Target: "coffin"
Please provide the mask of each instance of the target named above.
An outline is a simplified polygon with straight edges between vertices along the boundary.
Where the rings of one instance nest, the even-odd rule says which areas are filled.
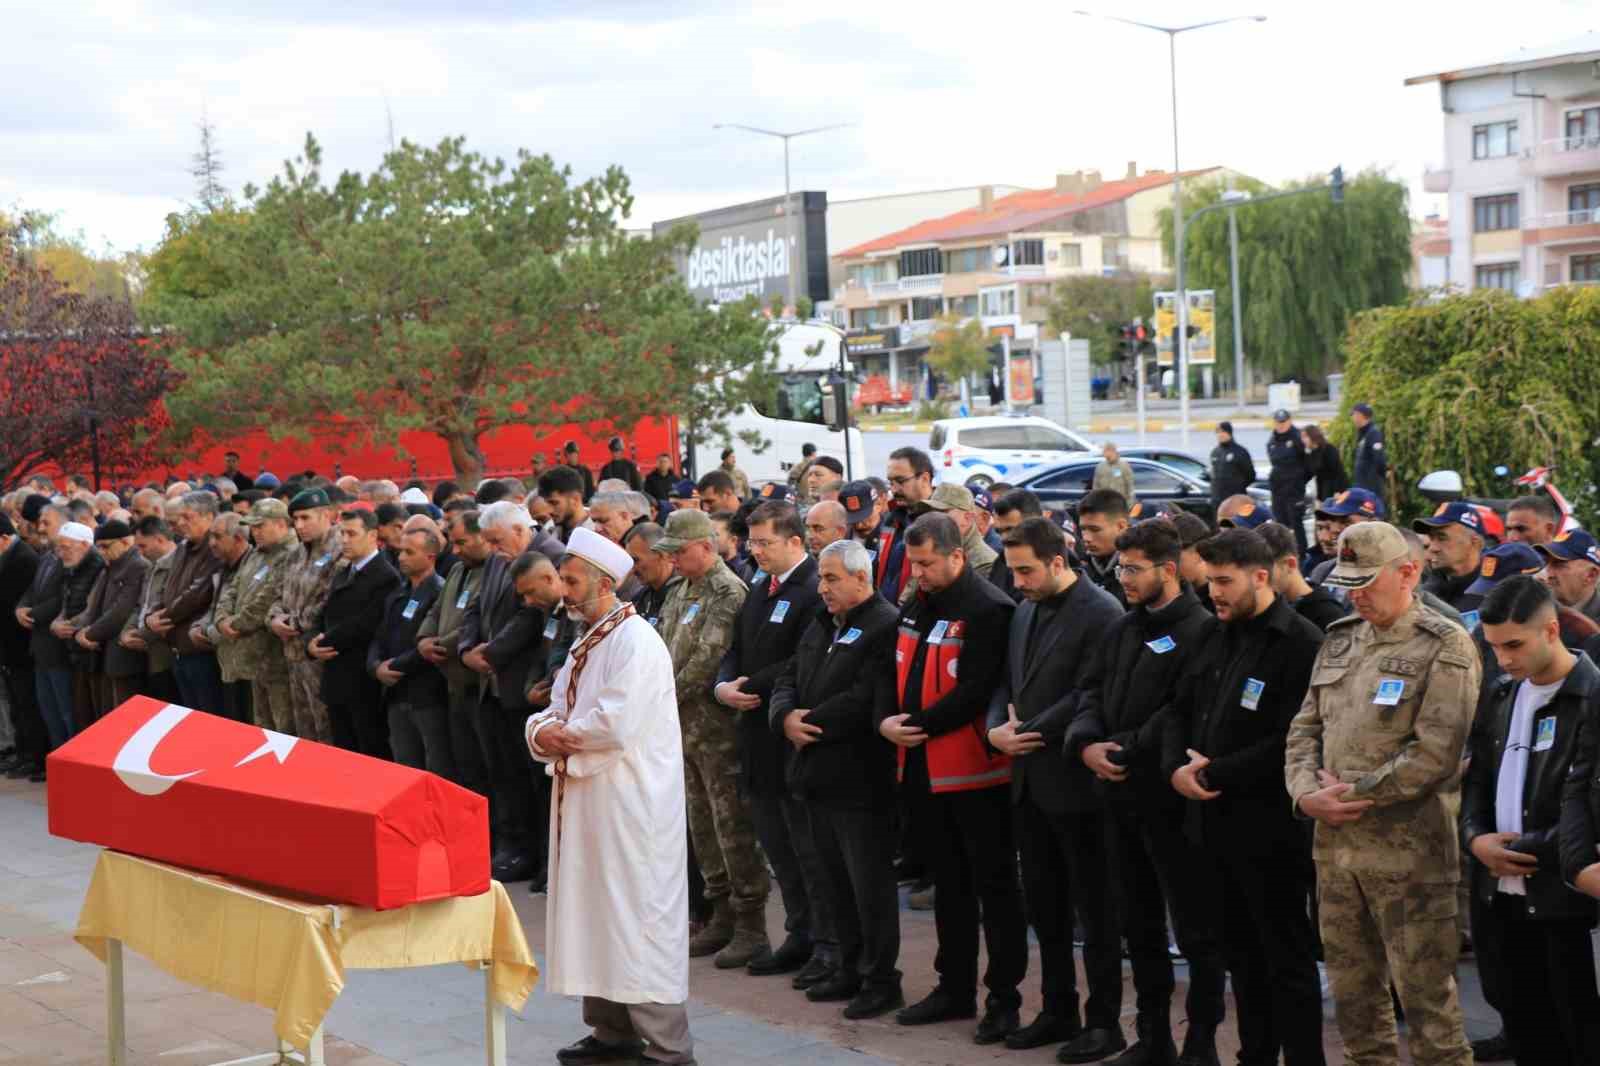
[[[306,898],[384,909],[453,896],[477,895],[490,889],[490,854],[486,799],[432,774],[145,697],[134,697],[54,752],[47,761],[49,830],[55,835],[253,883]]]

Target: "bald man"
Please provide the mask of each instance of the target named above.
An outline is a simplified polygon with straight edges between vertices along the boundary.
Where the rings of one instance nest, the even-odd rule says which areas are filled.
[[[813,556],[818,555],[829,544],[849,537],[847,513],[842,504],[833,499],[816,503],[806,512],[804,521],[807,546]]]

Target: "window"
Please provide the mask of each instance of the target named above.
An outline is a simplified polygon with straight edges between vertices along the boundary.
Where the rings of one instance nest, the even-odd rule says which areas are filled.
[[[903,252],[899,255],[899,274],[900,278],[936,275],[943,273],[942,253],[937,247]]]
[[[1059,266],[1064,269],[1081,268],[1082,264],[1082,250],[1081,245],[1074,243],[1063,243],[1060,248]]]
[[[819,373],[783,375],[778,379],[776,395],[772,402],[763,401],[752,404],[761,415],[769,418],[818,424],[824,423]]]
[[[884,307],[863,308],[850,310],[850,324],[852,328],[870,328],[891,325],[888,309]]]
[[[939,296],[932,297],[914,297],[911,301],[911,320],[916,321],[930,320],[938,317],[943,313],[942,300]]]
[[[1600,254],[1575,255],[1569,259],[1569,280],[1573,282],[1600,282]]]
[[[1083,450],[1069,437],[1060,431],[1049,426],[1031,424],[1026,427],[1029,450],[1070,451]]]
[[[1012,266],[1035,266],[1042,265],[1044,261],[1043,242],[1040,238],[1015,241],[1012,248]]]
[[[1478,265],[1475,270],[1475,288],[1496,288],[1515,292],[1519,279],[1519,264],[1513,263]]]
[[[1566,149],[1571,150],[1586,147],[1593,147],[1600,143],[1600,106],[1568,111],[1566,115]]]
[[[1139,464],[1134,466],[1134,487],[1136,495],[1169,497],[1187,494],[1187,484],[1179,477],[1158,467]]]
[[[976,317],[979,312],[979,302],[976,294],[962,297],[952,297],[947,300],[947,305],[950,312],[965,317]]]
[[[1025,487],[1036,490],[1049,490],[1085,493],[1091,488],[1095,464],[1075,464],[1029,482]]]
[[[988,269],[992,261],[992,254],[988,248],[968,248],[945,252],[945,273],[963,273],[976,272]]]
[[[996,426],[994,427],[972,428],[961,431],[958,443],[965,447],[994,450],[1026,450],[1028,446],[1025,426]]]
[[[847,267],[847,274],[850,284],[861,287],[865,287],[872,283],[893,280],[890,271],[891,264],[887,261],[878,261],[869,263],[853,264]]]
[[[1568,196],[1569,224],[1580,224],[1593,221],[1600,222],[1600,183],[1589,183],[1569,187]]]
[[[994,316],[1011,315],[1016,313],[1016,293],[1014,288],[987,291],[981,294],[982,310],[984,316]]]
[[[1518,196],[1514,194],[1473,198],[1475,232],[1485,232],[1518,229]]]
[[[1474,126],[1473,131],[1473,159],[1482,159],[1500,157],[1517,154],[1519,150],[1518,137],[1518,124],[1515,120]]]

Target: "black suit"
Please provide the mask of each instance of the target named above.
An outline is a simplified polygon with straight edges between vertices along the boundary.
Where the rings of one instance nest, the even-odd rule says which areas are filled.
[[[312,627],[313,635],[321,634],[321,645],[334,648],[339,654],[323,664],[320,694],[328,709],[333,742],[342,748],[385,759],[390,758],[387,724],[381,709],[379,687],[366,669],[366,656],[370,644],[382,621],[384,600],[402,583],[399,575],[380,551],[358,569],[349,565],[335,575],[327,598]]]
[[[1224,954],[1232,977],[1243,1062],[1276,1062],[1281,1048],[1286,1066],[1319,1066],[1324,1062],[1321,1032],[1322,1011],[1314,932],[1308,909],[1314,874],[1303,825],[1296,821],[1286,797],[1284,779],[1285,743],[1290,724],[1304,701],[1323,632],[1276,596],[1267,610],[1243,622],[1212,621],[1187,665],[1163,733],[1163,772],[1169,776],[1188,761],[1188,748],[1212,760],[1202,772],[1202,786],[1222,794],[1208,801],[1185,800],[1185,825],[1193,844],[1214,863],[1220,889]]]
[[[793,797],[786,785],[789,744],[769,729],[768,712],[775,683],[794,655],[796,645],[819,607],[817,563],[805,555],[775,591],[770,588],[774,578],[766,575],[748,590],[735,626],[734,636],[719,665],[717,684],[747,677],[742,690],[762,697],[762,705],[748,711],[736,711],[741,793],[745,795],[757,837],[777,879],[784,905],[786,934],[800,946],[811,945],[818,957],[832,963],[838,952],[823,871],[815,849],[806,806]]]
[[[1004,725],[1013,705],[1021,733],[1041,733],[1044,748],[1012,759],[1012,801],[1016,809],[1025,900],[1040,946],[1044,1013],[1077,1023],[1082,1017],[1089,1028],[1117,1030],[1121,1007],[1121,953],[1110,879],[1103,799],[1091,774],[1079,759],[1066,759],[1062,745],[1068,726],[1079,711],[1084,683],[1099,640],[1125,611],[1112,596],[1080,576],[1069,589],[1042,603],[1024,601],[1011,620],[1006,670],[992,700],[987,725],[991,729]],[[1089,992],[1084,1015],[1080,1015],[1072,950],[1074,913],[1085,928],[1084,963]]]
[[[42,765],[48,746],[48,736],[38,707],[32,656],[29,647],[30,633],[16,620],[15,611],[32,585],[40,564],[38,553],[20,537],[15,536],[9,548],[0,556],[0,669],[3,673],[15,733],[17,753],[31,764]]]
[[[880,716],[894,713],[894,650],[898,611],[877,593],[837,622],[822,608],[813,611],[793,657],[788,660],[771,696],[769,722],[775,736],[782,738],[784,719],[794,709],[807,709],[806,722],[823,730],[814,742],[796,752],[790,764],[789,786],[809,810],[812,834],[830,900],[841,974],[857,974],[867,990],[896,991],[900,985],[898,896],[894,868],[894,750],[875,730]]]
[[[426,770],[453,781],[456,776],[448,722],[448,689],[443,673],[419,653],[417,633],[444,585],[437,573],[431,573],[418,585],[405,581],[387,596],[383,609],[383,620],[367,652],[367,670],[376,678],[377,667],[386,661],[404,677],[380,692],[386,714],[391,748],[396,762]]]

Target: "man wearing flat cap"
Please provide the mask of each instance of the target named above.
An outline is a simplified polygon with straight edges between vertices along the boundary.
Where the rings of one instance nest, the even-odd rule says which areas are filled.
[[[145,675],[146,656],[120,646],[116,640],[128,618],[137,608],[149,564],[134,547],[133,529],[118,519],[101,524],[94,532],[95,547],[107,563],[95,581],[84,610],[72,621],[75,641],[88,668],[91,704],[95,720],[103,716],[139,692]]]

